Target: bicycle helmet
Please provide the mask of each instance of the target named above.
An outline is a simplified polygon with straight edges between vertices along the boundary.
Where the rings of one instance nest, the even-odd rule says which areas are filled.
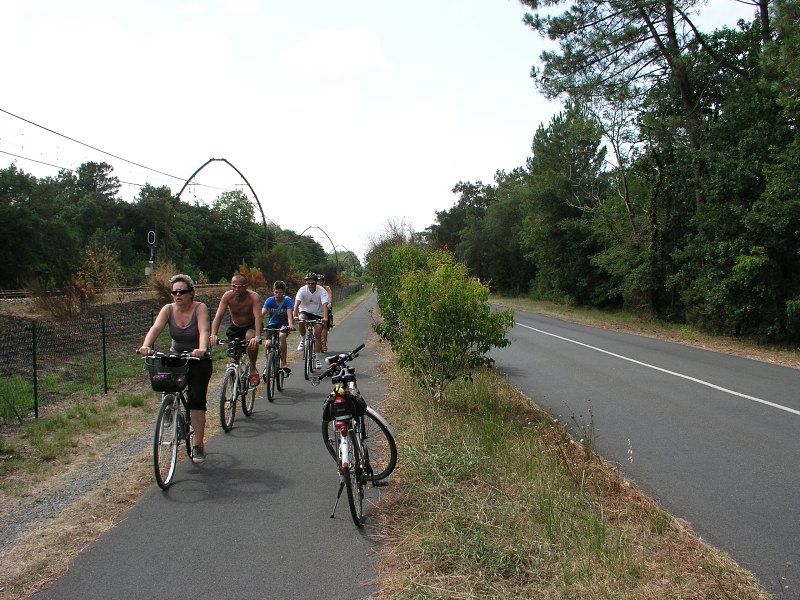
[[[317,274],[313,272],[308,272],[304,278],[306,280],[312,280],[316,281],[318,278]]]

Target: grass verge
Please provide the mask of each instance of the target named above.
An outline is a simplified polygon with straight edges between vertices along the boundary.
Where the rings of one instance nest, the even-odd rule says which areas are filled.
[[[589,449],[572,441],[562,427],[494,372],[484,369],[470,382],[454,382],[441,402],[434,403],[395,366],[385,367],[393,390],[379,408],[395,426],[400,454],[391,490],[380,505],[386,537],[381,563],[379,597],[406,600],[429,598],[488,598],[761,599],[769,597],[754,578],[723,553],[698,541],[686,524],[670,516]]]

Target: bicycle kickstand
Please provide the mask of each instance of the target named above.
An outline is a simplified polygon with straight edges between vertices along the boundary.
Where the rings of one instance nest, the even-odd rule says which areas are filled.
[[[334,504],[333,510],[330,516],[330,518],[334,518],[335,511],[338,505],[345,483],[343,476],[341,479],[339,488],[337,493],[335,505]]]

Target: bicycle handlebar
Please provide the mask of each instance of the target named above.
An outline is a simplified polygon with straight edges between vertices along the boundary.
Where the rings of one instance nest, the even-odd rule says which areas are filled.
[[[142,356],[138,348],[135,352],[144,358],[148,357],[161,358],[186,358],[189,360],[200,360],[203,358],[211,357],[211,351],[206,351],[202,357],[195,357],[190,351],[176,352],[163,352],[151,349],[150,353]]]
[[[262,334],[264,331],[279,332],[287,332],[287,333],[294,330],[294,329],[295,328],[284,325],[285,326],[277,327],[268,327],[262,328]]]
[[[331,376],[343,368],[344,363],[354,360],[358,355],[361,350],[365,348],[365,344],[363,343],[353,350],[347,353],[342,353],[333,357],[326,358],[326,360],[330,365],[326,371],[320,375],[311,378],[311,385],[317,387],[321,382],[324,379]]]
[[[238,347],[244,348],[250,343],[246,340],[241,338],[226,339],[218,338],[217,345],[227,345],[234,349]]]

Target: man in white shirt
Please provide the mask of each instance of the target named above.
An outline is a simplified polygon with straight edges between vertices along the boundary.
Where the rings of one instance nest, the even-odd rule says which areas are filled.
[[[304,320],[316,320],[327,322],[328,316],[328,304],[330,300],[326,291],[323,287],[317,285],[317,273],[310,272],[304,278],[307,284],[299,289],[294,304],[294,317],[298,322],[301,338],[298,350],[303,350],[306,330]],[[315,337],[313,349],[315,369],[321,369],[321,360],[320,356],[322,339],[323,323],[317,323],[313,325]]]

